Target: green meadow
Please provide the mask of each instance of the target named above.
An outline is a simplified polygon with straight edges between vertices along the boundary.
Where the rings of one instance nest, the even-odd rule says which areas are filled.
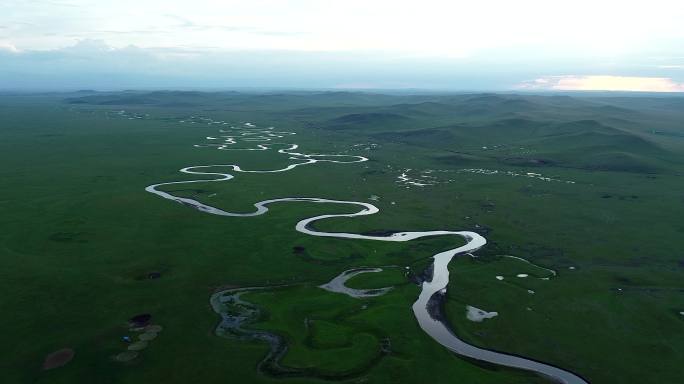
[[[235,173],[216,166],[236,178],[223,182],[163,186],[163,190],[233,212],[251,212],[255,202],[282,197],[312,197],[369,202],[381,209],[378,214],[347,219],[337,218],[315,223],[318,230],[334,232],[465,230],[480,232],[489,242],[473,256],[459,256],[449,264],[451,277],[443,310],[454,332],[468,343],[553,364],[578,374],[592,383],[675,383],[681,380],[684,336],[684,97],[610,94],[542,95],[482,94],[387,94],[328,92],[243,93],[233,92],[84,92],[46,94],[0,94],[0,213],[0,326],[5,346],[0,354],[2,383],[313,383],[334,381],[348,383],[546,383],[550,381],[529,373],[460,358],[422,332],[410,308],[421,290],[416,281],[436,253],[462,244],[461,239],[441,237],[398,243],[313,237],[294,231],[297,221],[317,215],[356,212],[357,207],[296,202],[273,204],[265,215],[243,218],[210,215],[144,192],[149,184],[203,178],[177,172],[190,165],[238,165],[243,169],[280,169],[295,161],[276,151],[228,151],[197,147],[226,126],[190,121],[193,115],[237,125],[245,122],[295,133],[278,141],[299,144],[298,153],[364,155],[368,162],[348,164],[321,162],[274,174]],[[219,317],[209,304],[210,295],[224,288],[268,287],[242,297],[260,308],[260,317],[247,326],[282,336],[288,344],[280,365],[297,369],[298,375],[274,375],[257,368],[270,349],[265,342],[216,336]],[[136,337],[127,320],[142,313],[164,329],[130,362],[113,359],[128,347],[122,336]],[[361,267],[384,267],[383,272],[360,274],[346,283],[356,289],[394,288],[382,296],[359,299],[317,288],[345,270]],[[41,369],[46,355],[62,348],[74,349],[74,359],[60,368]],[[499,315],[477,323],[466,318],[467,304]],[[255,147],[255,142],[238,142],[235,147]]]

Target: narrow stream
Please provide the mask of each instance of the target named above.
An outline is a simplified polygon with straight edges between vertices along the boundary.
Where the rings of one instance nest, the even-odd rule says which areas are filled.
[[[554,366],[518,356],[482,349],[466,343],[457,337],[450,328],[442,312],[442,304],[449,281],[448,263],[456,256],[475,252],[486,244],[486,239],[475,232],[438,230],[417,232],[399,232],[378,236],[339,232],[325,232],[316,230],[313,224],[320,220],[343,217],[350,218],[378,213],[379,209],[370,203],[310,197],[289,197],[266,200],[254,203],[255,211],[239,213],[225,211],[190,198],[178,197],[158,189],[164,186],[194,183],[221,182],[230,180],[234,178],[233,174],[215,171],[204,171],[210,168],[227,168],[236,173],[272,173],[289,171],[299,166],[314,164],[320,162],[327,162],[347,164],[367,161],[366,156],[303,154],[294,151],[299,147],[295,144],[268,143],[258,144],[257,148],[238,148],[234,150],[268,150],[275,146],[287,146],[277,152],[290,155],[290,159],[298,162],[281,169],[271,170],[243,170],[237,164],[192,166],[181,169],[182,173],[215,178],[160,183],[147,186],[145,190],[158,196],[196,209],[202,212],[216,215],[236,217],[247,217],[261,215],[269,210],[268,205],[280,202],[301,202],[321,204],[339,204],[359,206],[360,210],[349,214],[326,214],[303,219],[296,224],[295,229],[300,232],[311,236],[380,241],[404,242],[426,237],[443,236],[456,236],[465,240],[467,244],[433,255],[432,277],[422,283],[422,290],[417,300],[412,307],[415,316],[421,328],[436,341],[458,355],[495,364],[534,372],[557,383],[568,384],[589,384],[586,380],[570,372]],[[254,135],[259,133],[262,141],[269,141],[275,137],[281,137],[287,133],[268,134],[272,128],[254,130],[254,124],[245,123],[244,134],[221,136],[225,139],[223,144],[210,144],[224,150],[232,150],[228,147],[244,136],[249,136],[251,142],[256,141]],[[270,343],[276,342],[271,334],[264,333],[264,337]],[[218,295],[211,298],[213,306]],[[210,145],[196,145],[200,147]]]

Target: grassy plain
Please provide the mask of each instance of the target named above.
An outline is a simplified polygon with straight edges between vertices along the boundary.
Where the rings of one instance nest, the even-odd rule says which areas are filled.
[[[248,121],[298,133],[285,140],[298,143],[303,153],[342,153],[367,156],[372,160],[359,164],[320,163],[277,174],[239,174],[231,181],[166,189],[229,210],[249,211],[254,202],[275,197],[304,196],[373,202],[382,212],[364,218],[328,220],[317,227],[332,231],[415,230],[445,229],[478,231],[490,241],[476,259],[462,258],[452,261],[446,313],[459,336],[476,345],[539,359],[575,371],[594,383],[677,383],[684,352],[684,220],[684,98],[668,97],[465,95],[381,95],[337,92],[269,94],[169,92],[88,93],[0,96],[0,153],[2,157],[0,200],[0,300],[5,346],[0,355],[4,383],[276,382],[297,383],[319,382],[332,375],[345,382],[453,382],[454,378],[473,383],[543,383],[542,378],[458,359],[419,330],[410,308],[420,288],[399,276],[406,266],[419,274],[435,252],[453,247],[455,239],[437,238],[398,244],[308,237],[293,230],[297,221],[309,216],[350,210],[344,207],[298,203],[278,204],[266,215],[250,218],[225,218],[205,214],[143,192],[148,184],[192,178],[176,171],[189,165],[238,164],[244,169],[282,168],[292,161],[276,152],[231,152],[192,147],[218,131],[217,125],[178,123],[193,114],[232,122]],[[282,364],[310,369],[311,375],[276,379],[255,370],[268,349],[264,343],[219,338],[212,333],[219,319],[208,304],[209,296],[220,287],[282,285],[289,287],[246,295],[267,314],[254,327],[282,334],[291,346]],[[137,359],[123,365],[110,358],[125,349],[126,319],[147,312],[165,329]],[[361,301],[316,288],[349,267],[391,265],[400,268],[353,277],[348,286],[359,288],[396,287],[386,295]],[[73,361],[60,369],[41,371],[44,356],[66,346],[77,351]],[[479,324],[465,319],[465,304],[500,314]],[[430,180],[435,184],[421,187],[397,181],[403,171],[416,180]],[[519,256],[559,273],[548,280],[543,269],[501,255]],[[145,117],[133,120],[113,113],[121,109]],[[378,346],[387,337],[392,353],[381,355]],[[146,277],[152,271],[162,274],[157,280]],[[471,173],[476,168],[498,173]]]

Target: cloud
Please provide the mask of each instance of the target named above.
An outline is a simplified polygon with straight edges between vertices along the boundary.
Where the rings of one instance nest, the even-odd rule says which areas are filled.
[[[12,53],[17,53],[20,51],[12,44],[4,42],[0,42],[0,51],[8,51]]]
[[[10,47],[0,48],[0,89],[37,89],[41,90],[73,89],[210,88],[262,87],[270,88],[331,88],[336,86],[386,88],[428,88],[480,90],[502,89],[502,84],[511,84],[531,74],[518,75],[489,73],[485,76],[471,76],[475,67],[481,69],[481,65],[461,60],[436,61],[428,58],[410,58],[372,51],[348,52],[272,50],[229,50],[219,47],[178,46],[172,47],[142,47],[131,45],[120,47],[113,46],[102,40],[84,39],[71,46],[57,49],[43,50],[20,49],[16,52]]]
[[[480,91],[509,90],[523,79],[537,79],[524,83],[522,89],[577,89],[579,76],[560,76],[538,77],[538,73],[548,73],[550,66],[561,73],[592,73],[594,64],[567,60],[557,63],[530,60],[524,65],[507,64],[506,57],[481,59],[474,57],[463,59],[408,56],[392,52],[364,51],[296,51],[285,49],[227,49],[221,46],[210,46],[217,42],[207,41],[205,46],[177,44],[171,47],[143,47],[136,45],[114,46],[108,41],[96,39],[81,39],[74,45],[56,49],[28,49],[17,45],[14,41],[0,39],[0,89],[71,89],[214,88],[258,87],[275,88],[411,88]],[[662,76],[652,65],[648,71],[639,69],[626,73],[639,79]],[[659,78],[661,83],[667,81],[672,84],[684,80],[673,73],[674,80]],[[673,59],[661,63],[679,63]]]
[[[684,83],[678,83],[670,78],[660,77],[622,76],[600,75],[581,76],[579,75],[566,75],[564,76],[547,76],[524,82],[519,84],[517,88],[531,90],[552,90],[575,91],[623,91],[646,92],[684,92]]]
[[[307,35],[307,33],[293,30],[274,30],[258,28],[246,26],[221,25],[219,24],[204,24],[196,22],[184,17],[172,14],[163,14],[164,17],[174,20],[177,24],[171,27],[171,29],[177,28],[203,32],[214,32],[218,31],[227,32],[237,32],[260,35],[273,36],[302,36]]]

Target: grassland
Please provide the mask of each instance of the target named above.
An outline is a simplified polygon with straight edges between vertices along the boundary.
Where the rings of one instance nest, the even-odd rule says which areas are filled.
[[[190,165],[239,163],[244,169],[274,169],[292,162],[276,152],[229,152],[191,146],[218,132],[215,125],[178,123],[193,114],[232,122],[249,121],[298,133],[294,139],[306,153],[343,153],[370,157],[370,161],[357,165],[324,163],[279,174],[241,174],[234,180],[174,191],[228,210],[248,211],[254,202],[275,197],[304,196],[363,201],[374,195],[381,214],[349,220],[336,218],[319,224],[321,230],[342,231],[465,229],[482,233],[490,242],[473,258],[452,261],[446,313],[459,336],[475,345],[539,359],[581,374],[593,383],[677,383],[684,352],[684,254],[684,127],[684,98],[669,97],[466,95],[384,95],[339,92],[266,94],[169,92],[83,93],[0,96],[0,151],[3,163],[0,196],[0,302],[5,345],[0,360],[4,383],[278,382],[303,383],[329,381],[382,383],[453,382],[454,378],[473,383],[541,383],[546,381],[528,374],[479,364],[453,356],[421,331],[409,309],[420,289],[402,274],[407,265],[414,274],[421,273],[431,255],[454,244],[442,238],[400,244],[315,238],[294,232],[294,224],[303,218],[349,208],[297,203],[274,206],[267,215],[237,219],[211,216],[158,198],[142,190],[151,183],[188,179],[176,170]],[[257,373],[256,367],[269,349],[264,343],[218,338],[214,333],[218,318],[209,305],[210,294],[223,287],[284,286],[245,296],[266,314],[253,327],[281,334],[290,345],[282,364],[307,370],[309,374],[286,378]],[[125,321],[138,313],[149,313],[165,330],[137,359],[123,365],[110,357],[126,349],[121,337],[130,333]],[[384,272],[360,275],[347,282],[353,288],[395,287],[385,296],[360,300],[316,288],[342,271],[356,266],[395,266]],[[75,360],[60,369],[41,371],[44,355],[64,347],[75,349]],[[500,314],[479,324],[465,319],[465,304]],[[396,179],[405,170],[411,178],[432,184],[421,187]],[[391,353],[379,353],[384,339],[391,341]],[[511,255],[531,260],[535,265],[502,256]]]

